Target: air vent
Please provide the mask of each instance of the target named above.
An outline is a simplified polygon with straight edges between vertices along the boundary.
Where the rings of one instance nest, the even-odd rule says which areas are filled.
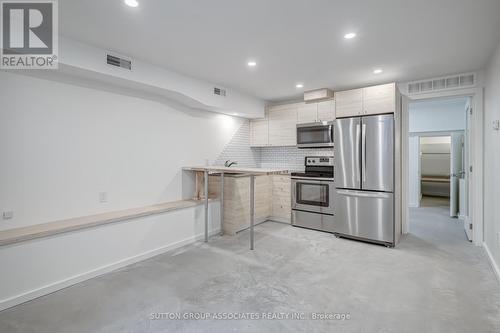
[[[221,96],[225,97],[226,95],[226,90],[221,88],[216,87],[215,86],[213,91],[215,95]]]
[[[126,59],[116,56],[109,54],[107,54],[107,64],[110,65],[126,69],[131,70],[131,60]]]
[[[445,90],[462,88],[471,87],[475,85],[475,73],[469,73],[467,74],[463,74],[452,76],[446,77],[436,78],[429,80],[420,81],[408,83],[408,94],[414,94],[430,92]]]

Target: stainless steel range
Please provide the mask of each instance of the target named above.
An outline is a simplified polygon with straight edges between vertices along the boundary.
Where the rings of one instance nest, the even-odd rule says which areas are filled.
[[[292,185],[292,225],[307,228],[331,232],[334,232],[334,213],[333,200],[335,195],[334,176],[334,160],[332,156],[324,157],[305,157],[305,173],[291,173]]]

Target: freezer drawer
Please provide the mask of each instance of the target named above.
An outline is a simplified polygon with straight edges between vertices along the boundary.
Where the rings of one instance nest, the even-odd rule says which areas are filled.
[[[356,237],[379,242],[390,243],[394,243],[394,212],[393,193],[373,192],[366,191],[344,190],[336,190],[335,201],[336,232],[343,235]]]
[[[334,216],[332,215],[309,212],[297,210],[292,210],[292,225],[306,228],[324,231],[333,232],[335,231],[334,224],[335,223]]]

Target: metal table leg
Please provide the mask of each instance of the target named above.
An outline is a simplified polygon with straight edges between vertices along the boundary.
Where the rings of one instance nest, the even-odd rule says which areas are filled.
[[[220,228],[221,228],[220,233],[221,237],[224,233],[223,231],[224,215],[224,172],[221,172],[220,181]]]
[[[204,171],[204,195],[205,203],[204,201],[205,217],[205,242],[208,242],[208,191],[209,175],[208,171]]]
[[[254,193],[255,181],[255,177],[252,173],[252,175],[250,175],[250,250],[254,250],[254,220],[255,216],[254,211],[255,207],[254,206],[255,202],[254,201]]]

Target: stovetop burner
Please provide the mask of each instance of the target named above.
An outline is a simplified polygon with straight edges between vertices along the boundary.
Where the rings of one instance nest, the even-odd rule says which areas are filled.
[[[305,157],[305,172],[292,172],[291,175],[293,177],[321,178],[334,178],[334,169],[333,156],[324,156],[320,157]]]

